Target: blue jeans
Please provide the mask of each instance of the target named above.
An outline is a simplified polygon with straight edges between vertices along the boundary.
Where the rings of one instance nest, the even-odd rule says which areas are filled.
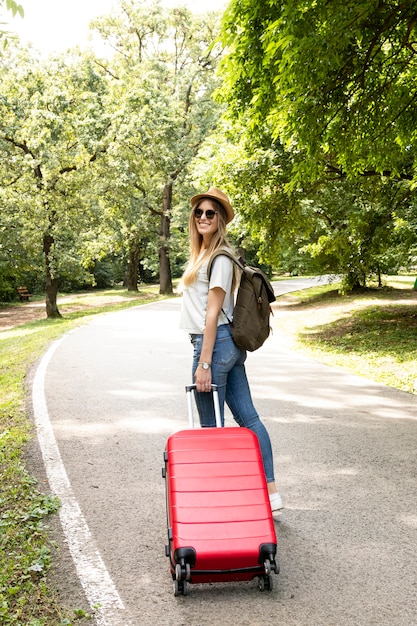
[[[224,402],[226,402],[239,426],[248,428],[257,435],[260,445],[267,483],[274,481],[273,453],[269,434],[254,407],[245,369],[246,351],[237,347],[233,340],[229,324],[218,326],[212,358],[212,382],[218,386],[222,425],[224,425]],[[213,399],[211,393],[195,392],[196,405],[198,410],[201,427],[215,427],[215,419]],[[200,357],[203,339],[203,334],[191,335],[191,341],[194,347],[192,374],[193,381]]]

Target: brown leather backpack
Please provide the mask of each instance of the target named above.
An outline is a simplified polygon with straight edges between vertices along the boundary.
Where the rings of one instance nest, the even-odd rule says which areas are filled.
[[[237,259],[225,249],[220,249],[212,257],[206,270],[210,281],[212,264],[218,255],[224,255],[230,258],[242,271],[240,282],[237,292],[233,320],[229,320],[234,341],[238,347],[250,351],[254,351],[261,347],[271,332],[270,317],[272,310],[269,304],[276,300],[272,286],[263,272],[258,268],[246,265],[242,259]]]

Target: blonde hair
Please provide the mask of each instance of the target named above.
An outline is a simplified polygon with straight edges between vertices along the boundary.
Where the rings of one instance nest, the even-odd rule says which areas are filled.
[[[190,250],[190,257],[182,278],[182,282],[184,286],[188,286],[194,283],[197,279],[198,273],[203,263],[208,262],[214,253],[220,248],[226,248],[233,252],[232,247],[228,241],[226,235],[226,213],[221,203],[211,198],[201,198],[192,208],[189,220]],[[213,208],[218,214],[218,228],[212,237],[208,248],[202,249],[203,238],[197,229],[194,215],[194,211],[204,199],[209,201]],[[235,263],[232,282],[232,293],[236,285],[237,276],[236,278]]]

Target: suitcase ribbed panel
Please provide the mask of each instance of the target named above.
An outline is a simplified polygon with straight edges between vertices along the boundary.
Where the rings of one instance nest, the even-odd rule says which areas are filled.
[[[212,491],[204,491],[196,492],[190,491],[188,492],[181,492],[181,496],[180,505],[177,505],[177,492],[172,492],[172,504],[173,508],[180,506],[184,509],[198,509],[201,507],[213,508],[230,506],[230,492],[226,491],[217,491],[214,499]],[[242,490],[233,492],[233,506],[240,506],[255,505],[259,507],[265,504],[264,490],[253,489],[251,490]]]

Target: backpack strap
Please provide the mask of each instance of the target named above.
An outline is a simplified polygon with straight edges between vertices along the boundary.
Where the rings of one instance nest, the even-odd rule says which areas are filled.
[[[245,265],[242,259],[237,259],[232,253],[225,249],[218,249],[212,256],[208,264],[207,271],[207,275],[210,282],[212,267],[214,261],[217,256],[222,255],[226,256],[232,260],[243,272]]]
[[[243,271],[245,266],[241,259],[237,260],[232,253],[225,249],[218,249],[212,256],[208,264],[207,271],[208,280],[210,281],[211,274],[213,262],[214,262],[215,258],[221,255],[225,256],[229,258]],[[230,324],[232,324],[232,321],[227,315],[222,307],[222,312]]]
[[[261,296],[262,287],[266,290],[267,297],[269,303],[276,301],[274,291],[267,278],[259,268],[254,268],[247,266],[245,262],[241,257],[238,260],[232,253],[225,249],[219,249],[214,253],[209,262],[207,269],[208,278],[210,281],[212,265],[217,256],[222,255],[229,257],[243,272],[247,272],[251,275],[257,275],[260,279],[260,291],[257,295],[257,298]]]

